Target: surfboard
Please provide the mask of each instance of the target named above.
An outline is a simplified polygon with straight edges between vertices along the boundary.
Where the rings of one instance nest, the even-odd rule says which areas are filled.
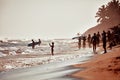
[[[29,43],[28,46],[32,46],[33,44],[34,43]],[[40,42],[35,42],[35,45],[38,45],[39,43]]]

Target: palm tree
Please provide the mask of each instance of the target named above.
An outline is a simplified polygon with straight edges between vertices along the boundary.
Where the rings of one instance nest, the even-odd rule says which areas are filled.
[[[98,9],[98,12],[97,12],[95,17],[99,18],[97,20],[98,23],[99,21],[102,25],[102,23],[107,23],[112,22],[110,23],[114,22],[113,23],[115,22],[119,24],[120,22],[120,5],[119,0],[114,0],[110,1],[107,5],[104,5]]]
[[[108,18],[109,16],[109,21],[112,22],[116,21],[120,21],[120,5],[119,0],[112,0],[111,3],[110,1],[106,7],[107,11]]]
[[[106,14],[106,6],[104,4],[102,7],[98,9],[98,12],[97,12],[95,17],[99,18],[97,20],[97,22],[105,22],[106,20],[107,15]]]

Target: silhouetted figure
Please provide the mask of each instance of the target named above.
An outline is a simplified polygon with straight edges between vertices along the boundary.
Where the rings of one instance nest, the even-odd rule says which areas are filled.
[[[83,36],[83,48],[87,47],[86,46],[86,36]]]
[[[81,46],[81,37],[79,37],[78,40],[78,47],[80,50]]]
[[[35,43],[33,39],[32,40],[32,49],[36,48],[35,47]]]
[[[40,47],[41,41],[41,40],[39,39],[38,44]]]
[[[96,53],[96,47],[98,39],[97,35],[96,34],[95,32],[94,35],[92,37],[91,41],[93,45],[93,52]]]
[[[109,30],[107,33],[107,41],[110,42],[111,40],[111,32]]]
[[[104,53],[107,53],[106,48],[106,32],[104,30],[102,34],[102,39],[104,51]]]
[[[3,40],[0,40],[0,43],[3,43]]]
[[[90,49],[91,47],[91,35],[89,33],[88,38],[88,45]]]
[[[100,40],[100,36],[101,38],[99,31],[97,34],[98,39],[97,44],[97,46],[99,46]]]
[[[51,45],[49,42],[49,44],[51,48],[51,54],[54,55],[54,43],[53,41]]]
[[[112,34],[109,30],[107,33],[107,40],[109,44],[109,48],[112,49],[113,42],[112,39]]]

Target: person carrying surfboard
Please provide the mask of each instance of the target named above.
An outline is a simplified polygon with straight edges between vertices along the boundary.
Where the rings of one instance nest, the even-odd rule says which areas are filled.
[[[36,48],[35,47],[35,43],[33,39],[32,40],[32,49]]]

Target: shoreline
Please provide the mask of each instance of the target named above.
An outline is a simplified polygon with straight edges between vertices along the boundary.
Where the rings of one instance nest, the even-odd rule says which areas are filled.
[[[2,76],[1,80],[2,79],[9,80],[22,80],[20,79],[26,80],[26,78],[24,77],[28,76],[30,77],[27,77],[27,80],[32,79],[37,79],[35,78],[42,80],[47,80],[45,79],[52,80],[80,80],[70,76],[68,75],[71,74],[81,69],[77,68],[76,68],[72,66],[74,62],[74,64],[76,64],[80,62],[83,63],[87,62],[85,61],[91,58],[91,55],[90,58],[86,56],[86,57],[79,58],[77,57],[79,59],[74,58],[76,59],[71,60],[71,59],[66,61],[60,62],[56,62],[40,65],[39,65],[32,67],[21,69],[14,69],[10,71],[1,73],[0,76]],[[75,53],[78,54],[80,53]],[[40,75],[35,75],[38,74]]]
[[[17,55],[9,56],[1,57],[0,60],[1,61],[0,66],[0,72],[5,71],[9,71],[10,69],[14,69],[25,68],[35,66],[49,63],[54,62],[58,62],[65,61],[73,59],[73,60],[76,59],[82,58],[81,60],[83,59],[84,60],[84,57],[85,59],[87,58],[88,59],[92,57],[88,55],[84,55],[86,52],[87,51],[82,50],[80,55],[79,50],[78,51],[74,51],[69,53],[63,54],[57,54],[53,56],[49,55],[42,55],[36,54],[32,54],[30,55],[29,53],[29,57],[27,54],[23,55],[25,54],[21,55]],[[86,62],[86,60],[84,61],[81,62]],[[76,54],[73,54],[74,53]],[[85,57],[86,56],[86,58]]]
[[[120,79],[120,52],[119,54],[120,50],[120,45],[113,47],[113,49],[111,50],[112,51],[105,54],[102,54],[100,53],[101,51],[101,48],[99,52],[98,50],[99,53],[96,55],[91,59],[87,62],[85,63],[73,65],[74,67],[79,68],[84,68],[81,72],[81,70],[74,73],[69,76],[71,76],[78,79],[82,79],[81,78],[85,80],[116,80]],[[112,78],[110,77],[111,75],[112,77]]]

